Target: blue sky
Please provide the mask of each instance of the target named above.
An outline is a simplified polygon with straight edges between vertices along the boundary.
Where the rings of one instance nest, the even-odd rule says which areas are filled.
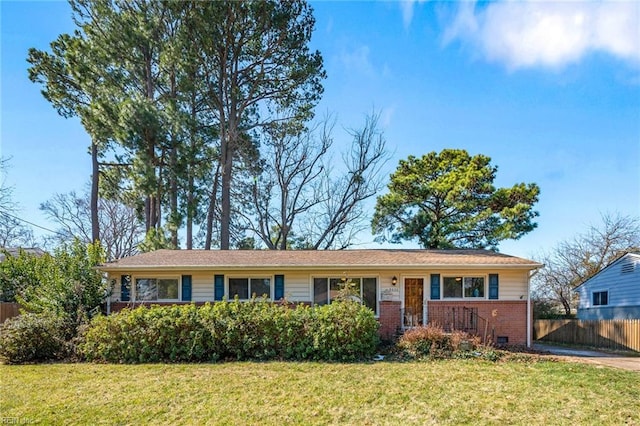
[[[508,187],[518,182],[536,182],[541,188],[538,228],[518,241],[502,242],[500,251],[529,258],[599,222],[602,213],[640,216],[640,2],[459,2],[379,2],[312,2],[317,25],[311,45],[322,52],[328,77],[318,113],[334,112],[343,127],[359,127],[367,113],[378,109],[392,158],[387,165],[387,174],[394,170],[399,159],[447,148],[463,148],[474,154],[487,154],[499,168],[496,185]],[[90,175],[89,139],[77,120],[61,118],[40,94],[40,87],[28,81],[26,57],[29,46],[44,49],[61,33],[74,30],[67,2],[0,2],[1,23],[1,105],[0,156],[12,158],[4,181],[14,188],[14,199],[21,206],[21,218],[52,229],[37,206],[57,193],[82,190]],[[363,245],[376,248],[371,235],[361,235]]]

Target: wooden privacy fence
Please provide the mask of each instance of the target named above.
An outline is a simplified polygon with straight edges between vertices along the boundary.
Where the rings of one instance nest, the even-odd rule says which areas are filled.
[[[4,321],[8,319],[19,315],[19,304],[16,303],[0,302],[0,324],[4,322]]]
[[[569,320],[534,320],[534,339],[550,342],[585,345],[602,348],[631,350],[640,352],[640,319],[632,319],[628,320],[599,320],[591,321]]]

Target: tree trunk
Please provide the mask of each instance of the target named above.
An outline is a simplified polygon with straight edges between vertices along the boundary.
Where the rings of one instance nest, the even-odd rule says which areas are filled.
[[[194,90],[191,94],[190,108],[191,106],[190,115],[191,121],[189,127],[190,131],[189,144],[189,154],[193,161],[188,163],[187,168],[187,195],[186,218],[186,250],[193,250],[193,222],[195,214],[197,210],[197,206],[194,206],[195,198],[194,194],[195,188],[194,174],[196,169],[196,146],[197,142],[196,135],[195,122],[197,122],[196,93]],[[192,80],[196,80],[195,73],[189,75]]]
[[[100,239],[100,229],[98,213],[99,183],[99,174],[98,151],[97,143],[93,140],[91,146],[92,168],[91,202],[90,200],[91,215],[92,241],[94,243]]]
[[[180,224],[178,208],[178,171],[177,169],[178,143],[176,135],[175,125],[171,125],[171,130],[170,170],[169,175],[170,221],[172,225],[170,229],[171,237],[171,243],[174,249],[178,249],[178,229]],[[171,103],[175,111],[178,109],[177,104],[177,94],[176,71],[173,67],[170,77],[170,89]]]
[[[220,233],[220,250],[230,250],[230,225],[231,219],[230,215],[231,205],[231,201],[230,199],[231,193],[232,152],[230,148],[228,140],[222,151],[222,181],[221,204]]]
[[[189,171],[188,183],[187,206],[186,229],[186,250],[192,250],[193,246],[193,222],[194,210],[195,210],[193,205],[194,201],[194,180],[191,175],[191,171]]]
[[[220,162],[218,162],[216,168],[211,194],[210,193],[209,205],[206,224],[206,228],[205,249],[210,251],[212,243],[213,225],[215,216],[215,212],[217,207],[217,196],[219,184],[220,168]]]
[[[571,315],[571,306],[568,299],[562,294],[560,294],[560,299],[562,304],[565,311],[565,314],[567,318]]]
[[[178,209],[178,180],[176,168],[177,168],[177,149],[175,145],[175,140],[171,143],[173,144],[170,156],[171,170],[169,178],[170,180],[170,207],[171,223],[172,225],[170,230],[171,234],[171,243],[174,249],[178,249],[178,232],[179,222],[178,218],[179,214]]]

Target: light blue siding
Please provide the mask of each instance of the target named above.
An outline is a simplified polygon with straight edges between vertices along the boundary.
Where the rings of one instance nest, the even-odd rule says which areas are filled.
[[[638,306],[631,306],[613,307],[609,306],[594,308],[582,309],[578,309],[578,318],[583,321],[592,320],[611,320],[636,319],[640,318],[640,305]]]
[[[640,255],[629,253],[615,261],[576,289],[580,299],[578,307],[578,318],[582,320],[601,319],[619,319],[640,318]],[[608,292],[608,304],[603,306],[593,306],[593,293],[603,291]]]

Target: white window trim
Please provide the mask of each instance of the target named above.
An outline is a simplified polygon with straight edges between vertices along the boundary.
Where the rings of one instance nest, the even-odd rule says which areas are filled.
[[[605,288],[607,289],[602,289],[592,290],[591,293],[590,303],[591,307],[596,308],[606,307],[610,306],[610,292],[609,288]],[[601,293],[606,291],[607,295],[607,304],[601,304],[597,305],[592,302],[594,302],[593,298],[595,293]]]
[[[237,299],[240,301],[250,301],[252,296],[250,289],[251,283],[250,284],[251,279],[269,279],[269,291],[268,300],[273,300],[274,296],[275,275],[258,274],[250,274],[246,275],[231,275],[225,276],[225,294],[228,294],[227,300],[234,300],[235,296],[231,295],[229,284],[229,281],[233,279],[245,279],[249,280],[248,284],[249,288],[248,299]],[[262,295],[256,295],[256,299],[262,297]]]
[[[380,278],[379,274],[368,274],[364,275],[360,275],[346,276],[347,280],[350,279],[358,279],[362,280],[368,278],[371,278],[376,280],[375,302],[376,306],[375,314],[375,318],[379,318],[380,314],[380,295],[381,287]],[[312,305],[315,305],[314,280],[317,278],[323,278],[328,280],[333,279],[341,279],[345,277],[343,276],[329,273],[325,274],[320,273],[315,275],[310,275],[309,285],[310,297]],[[327,294],[330,295],[329,282],[328,283]],[[361,282],[361,294],[362,292],[362,281]],[[364,306],[364,300],[362,300],[363,304]],[[331,303],[328,300],[327,303]]]
[[[488,300],[489,290],[489,284],[488,275],[476,274],[477,275],[469,274],[441,274],[440,279],[440,292],[441,296],[440,300],[457,301],[477,301]],[[462,278],[463,282],[465,278],[483,278],[484,282],[484,296],[480,297],[464,297],[464,284],[462,286],[462,297],[446,297],[444,294],[444,282],[445,278],[458,278]]]
[[[161,303],[172,302],[180,302],[182,299],[182,277],[179,275],[164,275],[146,274],[144,275],[131,275],[131,300],[136,303],[150,303],[157,302]],[[176,279],[178,287],[178,299],[166,299],[144,300],[138,300],[137,287],[137,279]]]

